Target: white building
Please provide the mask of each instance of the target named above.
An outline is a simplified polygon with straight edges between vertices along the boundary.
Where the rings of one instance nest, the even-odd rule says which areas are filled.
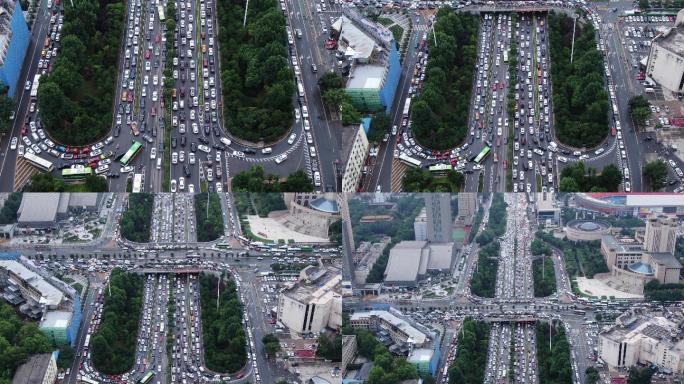
[[[38,354],[30,355],[27,361],[17,369],[12,380],[12,384],[54,384],[57,374],[56,353],[46,353],[42,354]]]
[[[385,310],[373,310],[369,311],[354,312],[350,317],[350,327],[368,329],[374,331],[385,331],[394,344],[412,347],[421,347],[427,345],[429,341],[429,336],[406,321]]]
[[[364,162],[368,154],[369,148],[369,143],[363,125],[358,126],[348,127],[343,128],[342,137],[343,148],[342,149],[342,158],[344,162],[342,180],[342,193],[356,193],[363,174],[364,166]]]
[[[674,321],[663,316],[647,315],[629,311],[616,319],[616,324],[599,335],[598,351],[601,358],[612,371],[619,368],[627,368],[638,363],[643,364],[655,364],[662,370],[669,370],[676,374],[684,374],[684,342],[678,329],[678,324]],[[682,321],[681,314],[678,321]]]
[[[666,90],[672,92],[681,92],[684,81],[684,25],[684,15],[683,10],[678,13],[675,26],[666,32],[655,37],[652,42],[648,58],[646,69],[647,75],[653,79]]]
[[[663,215],[651,216],[646,221],[646,228],[644,242],[644,249],[649,252],[660,253],[667,253],[674,254],[675,246],[679,224],[675,217]]]
[[[326,270],[312,271],[306,277],[286,288],[280,293],[277,308],[279,321],[285,326],[289,328],[290,332],[296,334],[319,333],[326,328],[337,329],[341,328],[342,318],[342,297],[339,291],[342,278],[341,272],[334,268],[330,268]]]

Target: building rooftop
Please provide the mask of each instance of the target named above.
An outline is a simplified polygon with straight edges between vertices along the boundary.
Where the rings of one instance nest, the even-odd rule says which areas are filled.
[[[372,317],[377,317],[390,324],[401,331],[408,336],[408,342],[418,345],[421,345],[425,343],[427,339],[427,335],[414,327],[406,321],[387,311],[376,310],[369,311],[355,312],[351,315],[350,320],[354,321]]]
[[[396,245],[390,250],[390,254],[387,266],[385,272],[385,281],[391,282],[394,281],[416,281],[419,271],[421,268],[422,251],[426,244],[426,241],[402,241]]]
[[[653,271],[652,267],[648,264],[640,262],[638,262],[628,266],[628,269],[633,272],[636,273],[644,275],[649,275],[647,276],[653,275]]]
[[[615,252],[622,253],[630,252],[639,253],[643,253],[643,244],[633,239],[618,239],[610,235],[602,236],[602,243],[605,243],[610,248],[615,250]]]
[[[18,367],[12,380],[12,384],[42,384],[48,367],[52,358],[52,354],[48,353],[40,354],[30,355],[27,362]]]
[[[665,252],[663,253],[650,253],[651,256],[654,262],[658,263],[659,265],[663,265],[669,268],[682,268],[681,263],[670,253]]]
[[[289,289],[287,289],[282,293],[301,303],[310,303],[327,302],[337,295],[335,291],[340,284],[343,276],[338,272],[337,268],[330,267],[327,271],[327,274],[321,278],[321,282],[316,284],[308,284],[296,283]]]
[[[56,221],[58,210],[60,203],[60,193],[28,193],[23,195],[21,203],[18,212],[18,222],[47,222]]]
[[[433,243],[429,244],[430,251],[430,255],[427,270],[447,270],[452,267],[454,242],[449,243],[441,243],[437,244]]]
[[[309,203],[309,207],[315,210],[323,212],[328,213],[334,214],[339,213],[339,207],[336,200],[329,198],[325,196],[322,196],[314,200]]]
[[[58,306],[64,298],[64,294],[59,290],[45,280],[41,276],[30,270],[17,261],[7,260],[0,260],[0,268],[4,268],[12,272],[41,294],[41,303],[50,306]]]
[[[356,89],[376,89],[381,88],[387,69],[384,65],[356,65],[350,75],[347,84],[347,88]]]
[[[684,57],[684,26],[672,27],[669,31],[655,38],[655,42],[662,47],[676,54],[681,57]]]
[[[434,351],[431,349],[420,348],[422,349],[414,349],[408,359],[409,362],[416,362],[414,363],[423,362],[429,362],[432,358]]]
[[[67,311],[48,311],[43,317],[40,324],[40,328],[68,328],[70,322],[72,317],[72,313]]]

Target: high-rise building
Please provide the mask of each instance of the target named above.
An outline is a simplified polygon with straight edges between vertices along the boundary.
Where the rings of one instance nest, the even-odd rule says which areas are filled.
[[[12,97],[16,90],[30,38],[30,33],[19,1],[8,0],[0,2],[0,84],[7,88],[7,96]]]
[[[677,233],[679,225],[676,218],[663,215],[658,216],[652,216],[647,219],[646,224],[646,229],[644,243],[644,248],[647,252],[662,253],[667,253],[674,254]]]
[[[452,224],[451,213],[450,194],[446,193],[432,193],[424,195],[425,200],[427,224],[427,240],[434,243],[441,243],[452,242]]]

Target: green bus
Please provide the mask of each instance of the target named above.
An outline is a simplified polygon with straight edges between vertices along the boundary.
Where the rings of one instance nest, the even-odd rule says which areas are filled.
[[[151,381],[155,374],[153,371],[149,371],[136,383],[141,384],[147,384]]]
[[[134,140],[131,146],[127,152],[121,157],[120,162],[123,166],[128,166],[129,164],[141,150],[142,148],[142,143],[135,141]]]
[[[481,164],[491,152],[491,148],[489,146],[485,146],[482,150],[476,157],[473,161],[477,164]]]
[[[84,179],[88,176],[93,174],[93,169],[88,166],[73,166],[69,168],[62,169],[62,178],[66,180],[80,180]]]

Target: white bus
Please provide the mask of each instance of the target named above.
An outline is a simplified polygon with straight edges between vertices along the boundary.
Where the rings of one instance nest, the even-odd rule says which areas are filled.
[[[55,169],[53,163],[34,154],[27,151],[24,155],[24,159],[28,161],[32,165],[44,171],[51,172]]]
[[[402,152],[399,156],[398,159],[403,162],[410,166],[420,168],[422,164],[421,161],[409,156]]]
[[[403,112],[403,116],[406,117],[409,115],[411,101],[411,97],[407,97],[405,102]]]
[[[142,174],[134,174],[133,181],[132,189],[132,193],[141,193],[142,191]]]
[[[31,99],[35,100],[37,97],[38,88],[39,84],[39,80],[41,76],[40,74],[35,74],[31,89],[30,94]]]

